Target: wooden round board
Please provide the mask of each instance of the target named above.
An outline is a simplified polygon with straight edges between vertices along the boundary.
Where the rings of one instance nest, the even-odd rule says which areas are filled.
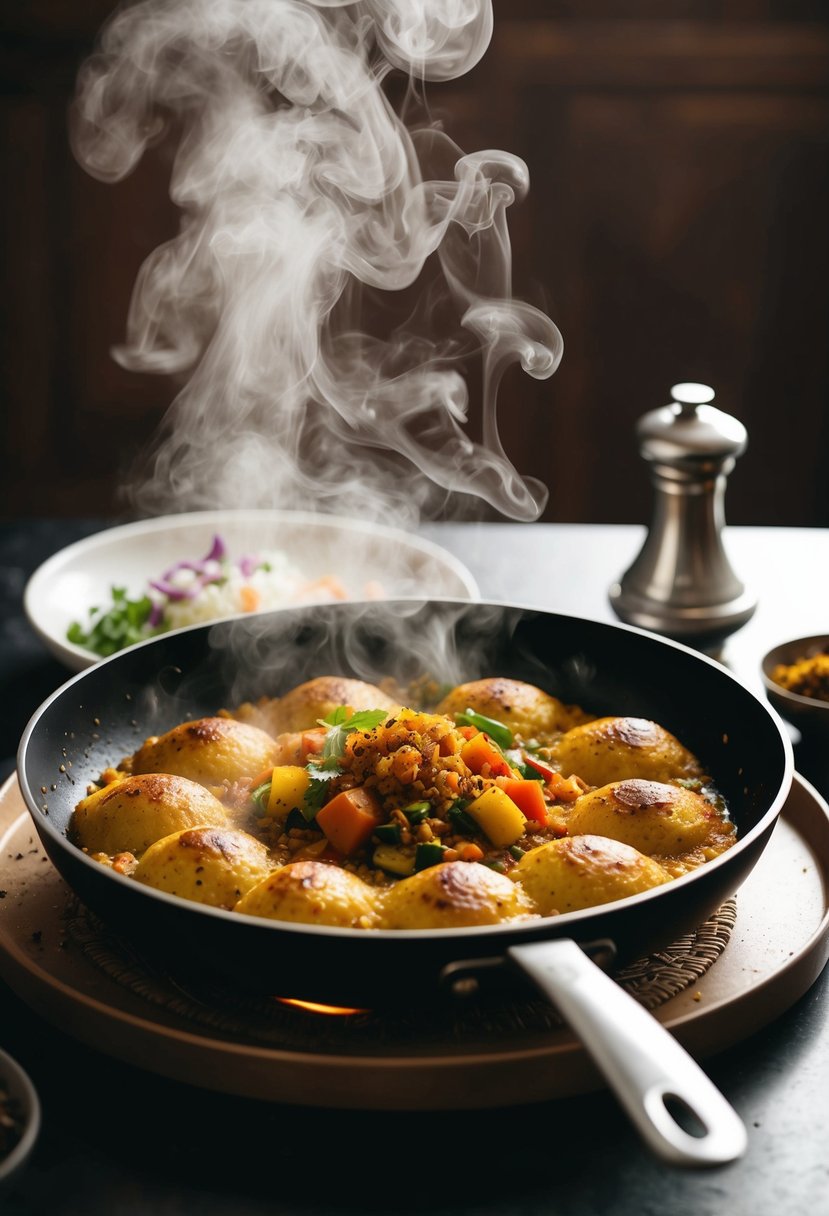
[[[527,1036],[512,1028],[496,1041],[395,1042],[381,1036],[373,1052],[346,1053],[341,1034],[332,1039],[324,1033],[325,1015],[298,1010],[296,1016],[305,1022],[304,1046],[287,1049],[245,1041],[198,1026],[169,1008],[159,1008],[113,980],[77,949],[68,948],[64,915],[70,892],[43,852],[14,777],[0,789],[0,967],[0,975],[33,1010],[87,1044],[146,1069],[193,1085],[260,1099],[348,1109],[454,1109],[508,1105],[560,1097],[601,1087],[602,1081],[577,1038],[565,1027]],[[654,1013],[697,1058],[715,1053],[747,1037],[793,1004],[813,984],[829,957],[829,808],[810,785],[797,776],[770,844],[737,896],[737,923],[725,951],[698,982],[660,1006]],[[768,891],[786,891],[786,899],[769,900]]]

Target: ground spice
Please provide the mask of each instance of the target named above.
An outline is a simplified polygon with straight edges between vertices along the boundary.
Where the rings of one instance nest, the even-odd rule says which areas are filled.
[[[772,680],[783,688],[798,695],[829,702],[829,653],[823,652],[808,658],[802,658],[789,665],[781,664],[776,666],[771,673]]]

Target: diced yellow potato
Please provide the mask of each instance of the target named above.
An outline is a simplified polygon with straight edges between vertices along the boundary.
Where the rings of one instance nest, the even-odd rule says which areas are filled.
[[[487,790],[477,798],[466,808],[468,813],[478,824],[495,847],[506,847],[514,843],[525,833],[526,817],[507,794],[501,789],[494,787]]]
[[[269,815],[281,818],[286,817],[291,810],[301,807],[310,779],[307,769],[294,765],[276,766],[273,771],[267,810]]]

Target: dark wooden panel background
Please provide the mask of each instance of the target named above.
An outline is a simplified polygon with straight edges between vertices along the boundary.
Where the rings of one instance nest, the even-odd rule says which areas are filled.
[[[730,522],[829,526],[829,156],[829,18],[820,0],[675,0],[496,0],[496,30],[488,55],[467,78],[429,91],[448,130],[466,149],[501,146],[526,158],[532,174],[531,196],[511,213],[516,294],[548,309],[565,336],[565,358],[555,378],[540,385],[512,372],[505,383],[500,414],[506,447],[520,471],[540,477],[552,490],[546,518],[567,521],[645,521],[651,494],[632,439],[636,417],[666,400],[671,383],[694,378],[716,386],[719,405],[743,419],[751,442],[730,481],[727,505]],[[110,360],[109,348],[120,340],[135,274],[147,253],[176,230],[176,215],[165,194],[169,156],[157,149],[128,180],[110,187],[88,178],[71,159],[65,117],[76,71],[111,6],[106,0],[7,2],[0,18],[0,147],[2,151],[2,439],[4,456],[0,516],[117,512],[119,470],[154,428],[175,390],[168,380],[127,373]]]

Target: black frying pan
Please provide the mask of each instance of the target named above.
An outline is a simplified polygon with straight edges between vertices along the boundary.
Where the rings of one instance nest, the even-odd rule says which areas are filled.
[[[59,689],[31,719],[19,747],[19,774],[24,795],[49,858],[85,903],[144,949],[176,966],[194,964],[227,982],[279,995],[360,1007],[429,1000],[445,985],[468,985],[494,969],[531,977],[571,1021],[655,1151],[676,1163],[710,1164],[732,1159],[745,1148],[743,1126],[707,1079],[664,1030],[589,960],[591,954],[607,964],[640,956],[699,926],[740,884],[760,857],[789,789],[793,768],[790,742],[774,713],[722,666],[689,649],[635,629],[502,605],[397,601],[370,605],[340,604],[284,611],[165,635],[94,666]],[[651,891],[600,907],[518,925],[433,931],[358,931],[266,921],[189,903],[121,877],[84,856],[65,836],[72,809],[100,770],[137,749],[146,736],[263,694],[276,695],[317,674],[347,674],[374,681],[388,674],[405,681],[426,672],[452,684],[494,674],[524,679],[595,712],[651,718],[669,730],[699,757],[727,799],[738,830],[738,844],[699,870]],[[672,1097],[698,1125],[691,1135],[669,1113]]]

